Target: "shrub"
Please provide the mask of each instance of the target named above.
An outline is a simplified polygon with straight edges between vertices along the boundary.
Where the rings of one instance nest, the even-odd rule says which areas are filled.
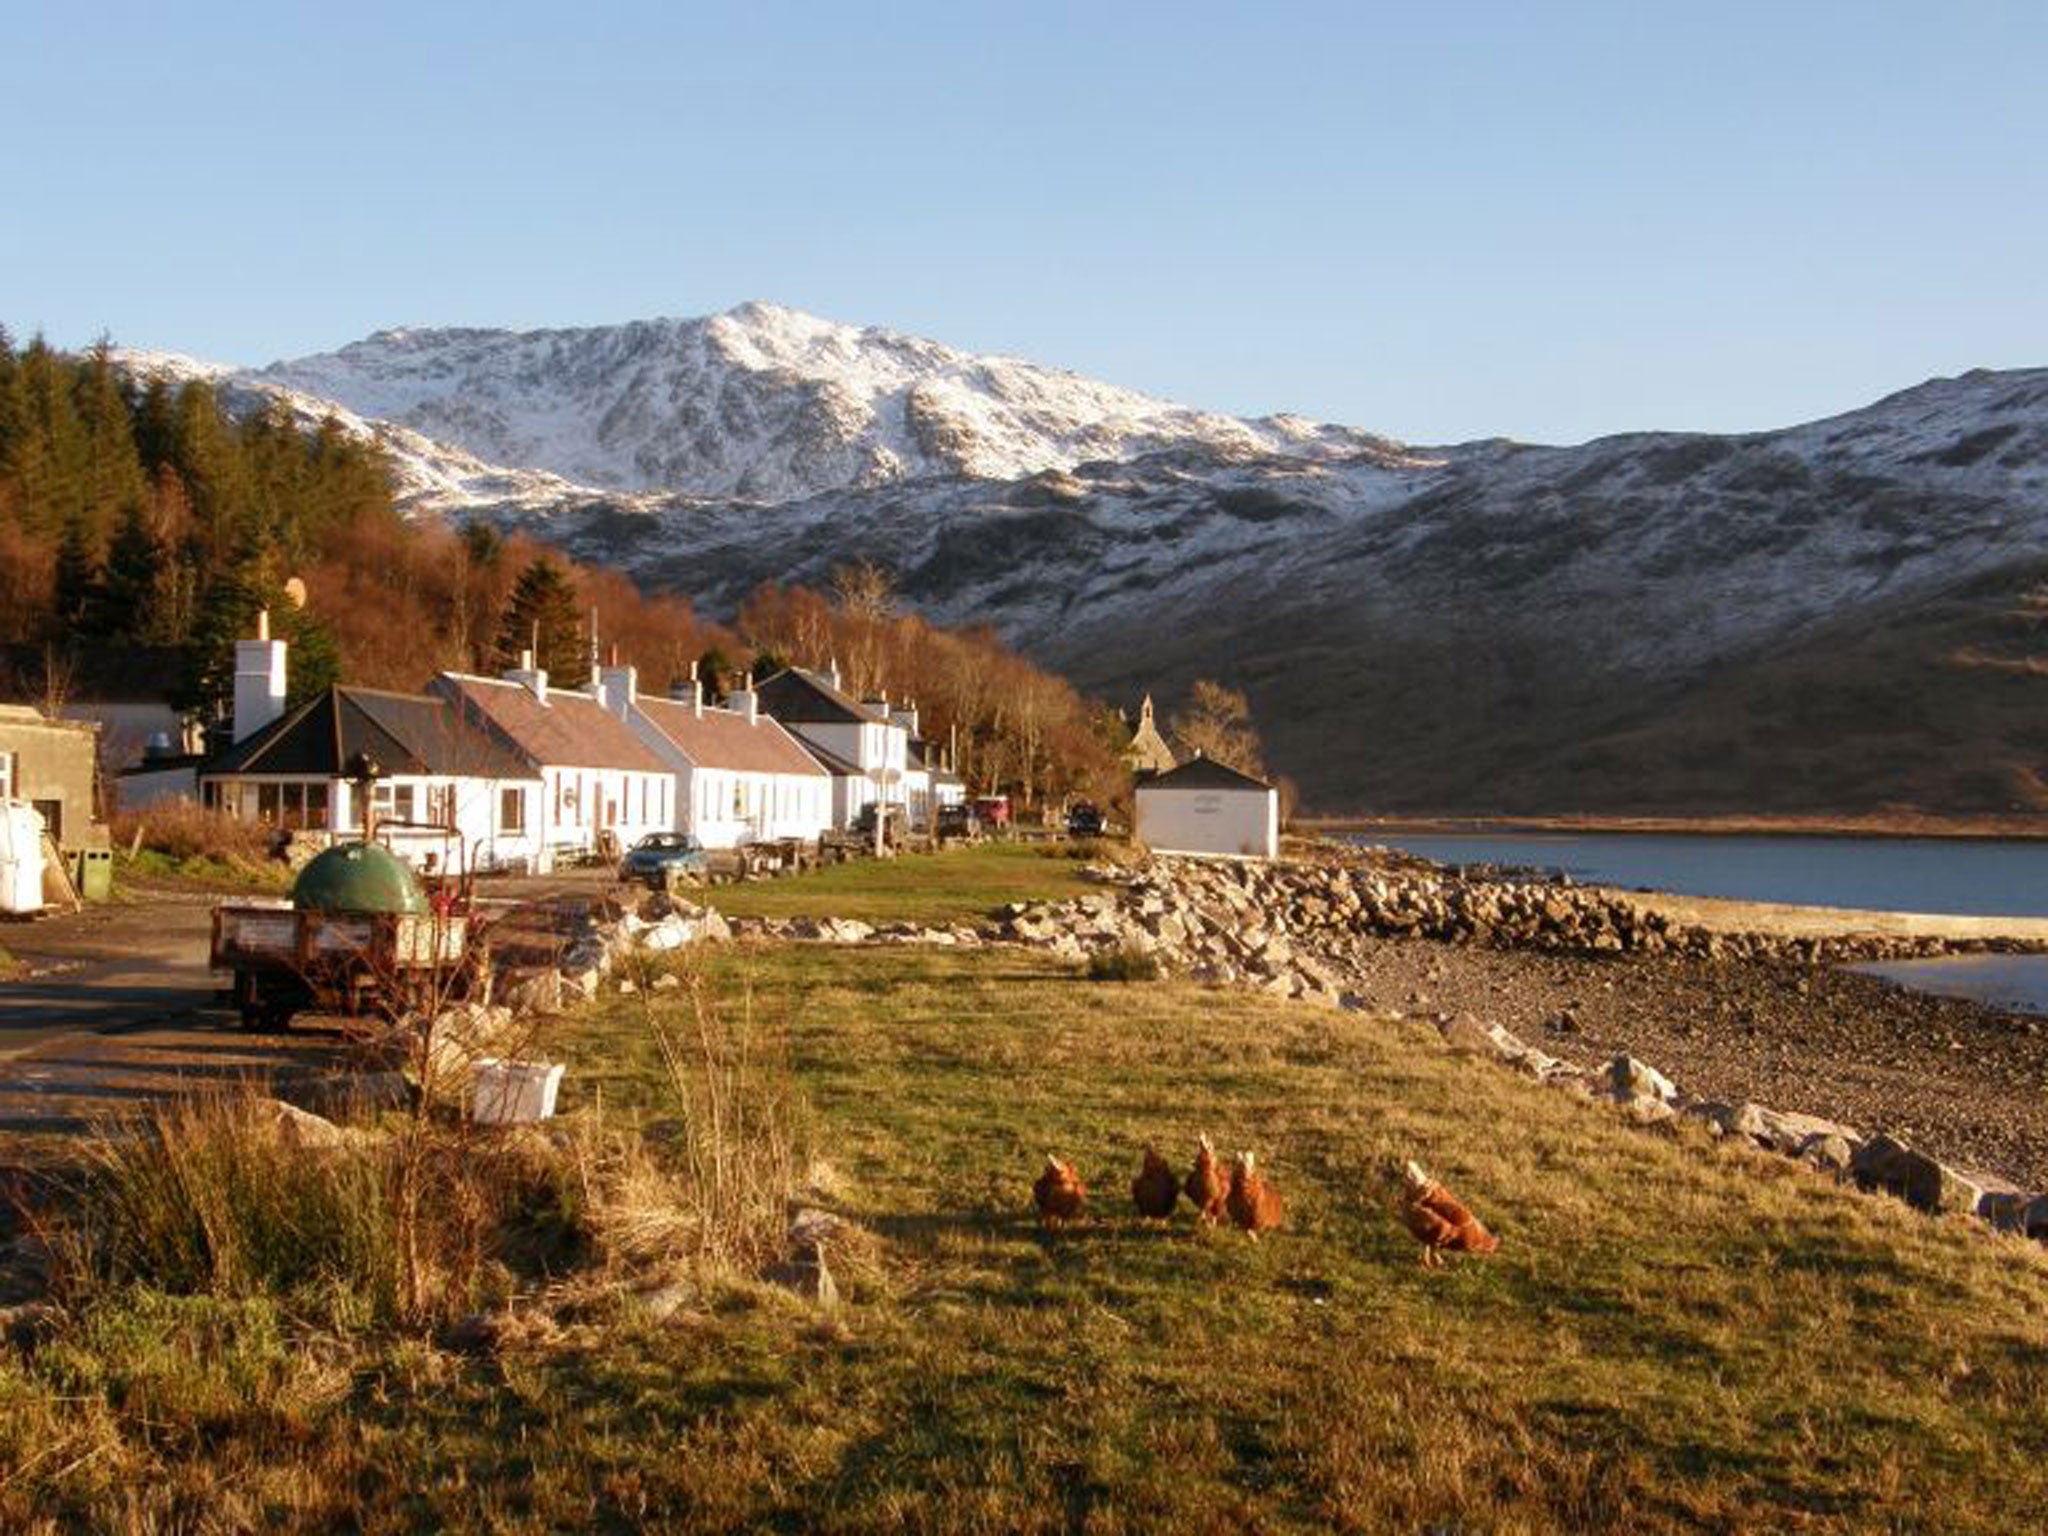
[[[155,1108],[141,1134],[110,1133],[92,1145],[77,1217],[56,1238],[57,1286],[73,1297],[138,1285],[169,1294],[275,1298],[351,1327],[447,1322],[497,1298],[515,1272],[548,1273],[571,1264],[587,1245],[580,1182],[571,1161],[543,1137],[474,1138],[465,1127],[425,1124],[403,1135],[340,1130],[331,1144],[305,1143],[289,1129],[289,1110],[247,1093],[172,1100]]]
[[[1096,951],[1089,958],[1086,972],[1088,979],[1098,981],[1148,981],[1158,979],[1161,969],[1157,953],[1141,945],[1127,941],[1115,948]]]
[[[220,813],[183,802],[117,816],[111,824],[116,851],[127,874],[280,889],[290,883],[293,873],[269,854],[275,830],[263,825],[244,822]]]

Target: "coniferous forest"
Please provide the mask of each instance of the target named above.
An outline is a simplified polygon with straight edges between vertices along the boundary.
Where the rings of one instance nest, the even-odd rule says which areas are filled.
[[[0,333],[0,653],[0,698],[48,696],[54,676],[86,663],[98,676],[131,668],[137,689],[209,719],[232,695],[233,640],[252,634],[259,609],[289,644],[291,696],[302,699],[334,681],[413,691],[441,668],[497,674],[530,646],[557,679],[577,684],[587,672],[592,619],[605,654],[638,666],[645,687],[661,691],[700,664],[713,690],[753,665],[839,663],[851,689],[917,698],[926,735],[951,744],[974,782],[1038,796],[1074,788],[1106,798],[1121,782],[1114,771],[1115,730],[1065,683],[1015,656],[989,630],[944,631],[898,609],[882,570],[849,569],[832,593],[764,585],[726,627],[701,619],[682,595],[643,593],[620,572],[580,565],[521,534],[400,513],[382,453],[330,419],[308,427],[278,407],[231,414],[204,380],[135,379],[103,343],[80,356]]]

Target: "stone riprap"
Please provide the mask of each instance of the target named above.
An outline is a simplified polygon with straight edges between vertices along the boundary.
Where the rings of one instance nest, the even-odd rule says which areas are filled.
[[[791,942],[972,947],[991,942],[1021,944],[1076,963],[1122,951],[1143,952],[1170,973],[1333,1007],[1365,1008],[1360,962],[1378,943],[1403,938],[1596,955],[1661,955],[1710,961],[1756,961],[1812,966],[2021,946],[1994,941],[1860,934],[1819,939],[1714,932],[1679,925],[1614,894],[1562,884],[1462,878],[1435,870],[1341,862],[1268,864],[1157,858],[1137,867],[1093,866],[1083,873],[1102,889],[1067,901],[1007,904],[986,927],[874,924],[850,918],[724,919],[715,911],[657,895],[640,910],[596,903],[566,935],[557,965],[516,979],[502,995],[525,1011],[594,996],[606,975],[632,987],[631,962],[701,941],[748,937]],[[1576,1097],[1610,1104],[1639,1122],[1694,1121],[1712,1134],[1798,1161],[1840,1182],[1894,1195],[1925,1211],[1970,1213],[2005,1230],[2048,1241],[2048,1194],[2030,1194],[1988,1175],[1951,1168],[1889,1135],[1872,1136],[1820,1117],[1688,1095],[1654,1066],[1624,1054],[1593,1068],[1550,1054],[1469,1013],[1427,1015],[1448,1048],[1488,1058]]]
[[[1996,941],[1865,935],[1821,939],[1717,933],[1680,926],[1612,894],[1565,885],[1462,879],[1433,871],[1376,869],[1346,864],[1264,864],[1157,858],[1138,868],[1097,867],[1087,872],[1104,890],[1058,903],[1011,904],[996,913],[991,936],[1076,960],[1120,948],[1147,951],[1167,970],[1216,984],[1248,986],[1269,994],[1338,1006],[1364,1006],[1356,965],[1370,945],[1401,938],[1606,955],[1640,954],[1813,966],[2011,946]],[[1952,1169],[1888,1136],[1872,1137],[1820,1117],[1690,1096],[1650,1064],[1619,1054],[1597,1070],[1548,1054],[1496,1024],[1462,1013],[1431,1016],[1447,1047],[1489,1058],[1575,1096],[1608,1102],[1639,1121],[1694,1119],[1709,1131],[1804,1163],[1831,1177],[1897,1196],[1925,1211],[1972,1213],[2004,1229],[2048,1240],[2048,1195],[2028,1195],[1991,1176]]]

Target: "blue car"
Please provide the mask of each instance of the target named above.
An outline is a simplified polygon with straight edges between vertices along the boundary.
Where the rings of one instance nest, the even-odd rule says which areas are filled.
[[[708,855],[702,845],[689,833],[659,832],[645,835],[622,858],[618,871],[620,880],[639,881],[657,890],[683,881],[704,879],[708,872]]]

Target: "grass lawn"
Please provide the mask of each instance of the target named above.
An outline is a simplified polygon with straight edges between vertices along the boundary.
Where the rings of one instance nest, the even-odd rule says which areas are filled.
[[[908,854],[890,859],[865,859],[829,866],[785,880],[751,882],[716,888],[706,898],[724,914],[780,918],[838,916],[872,922],[907,921],[933,925],[980,921],[991,909],[1009,902],[1063,899],[1089,889],[1078,877],[1084,861],[1070,856],[1070,844],[1029,844],[991,841],[969,846],[952,845],[937,854]]]
[[[260,863],[195,854],[179,857],[146,847],[132,856],[124,850],[116,850],[113,874],[116,891],[135,883],[177,888],[242,893],[280,894],[289,892],[297,875],[285,864],[265,861]]]
[[[135,1292],[88,1307],[32,1359],[0,1363],[0,1523],[30,1530],[37,1515],[161,1528],[235,1528],[1066,1531],[2012,1531],[2035,1528],[2048,1491],[2048,1265],[2032,1245],[1838,1190],[1793,1166],[1679,1133],[1642,1131],[1500,1070],[1447,1055],[1427,1027],[1170,984],[1090,983],[1024,952],[733,946],[707,962],[723,1009],[777,1045],[805,1099],[827,1204],[860,1228],[831,1251],[844,1300],[826,1313],[753,1279],[708,1276],[661,1322],[625,1296],[515,1308],[532,1325],[490,1355],[459,1355],[415,1337],[310,1327],[283,1305]],[[1254,1149],[1287,1198],[1287,1228],[1263,1241],[1135,1218],[1126,1189],[1148,1139],[1183,1167],[1203,1130],[1224,1150]],[[680,1004],[606,995],[551,1043],[570,1066],[562,1107],[570,1116],[669,1117],[651,1018],[688,1027]],[[1412,1155],[1461,1193],[1502,1238],[1497,1257],[1426,1272],[1391,1210],[1392,1166]],[[1076,1159],[1092,1193],[1092,1219],[1051,1235],[1032,1220],[1029,1188],[1047,1150]]]

